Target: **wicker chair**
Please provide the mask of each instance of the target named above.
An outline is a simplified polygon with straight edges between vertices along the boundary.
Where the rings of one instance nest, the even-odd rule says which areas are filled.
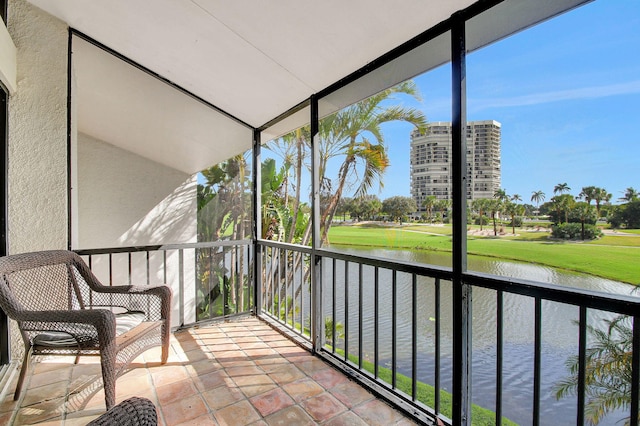
[[[87,426],[157,426],[157,412],[155,406],[149,399],[138,397],[132,397],[123,401],[96,419],[87,424]]]
[[[161,363],[166,363],[169,349],[171,290],[166,286],[103,286],[79,256],[71,251],[45,251],[13,255],[0,258],[0,306],[10,318],[17,322],[25,345],[25,353],[14,399],[19,397],[31,355],[76,355],[76,364],[80,355],[100,355],[106,406],[109,411],[115,404],[115,380],[134,358],[152,346],[162,345]]]

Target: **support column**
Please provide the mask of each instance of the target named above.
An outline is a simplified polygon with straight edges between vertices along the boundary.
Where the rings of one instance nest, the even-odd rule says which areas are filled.
[[[466,222],[467,196],[466,121],[466,66],[465,21],[461,14],[453,14],[452,19],[451,39],[452,59],[452,143],[453,219],[453,327],[454,336],[453,343],[453,425],[471,425],[471,320],[472,294],[471,287],[463,282],[463,275],[467,269],[467,247]]]
[[[258,240],[262,237],[261,187],[261,131],[254,128],[253,135],[252,167],[253,175],[252,185],[253,199],[252,219],[253,225],[253,247],[254,259],[253,278],[254,290],[253,307],[255,315],[261,315],[262,299],[262,252],[261,245],[258,244]]]
[[[314,352],[318,352],[324,344],[324,331],[322,309],[322,258],[316,252],[320,247],[320,181],[319,132],[318,99],[316,95],[312,95],[310,99],[310,128],[312,171],[312,236],[311,291],[312,302],[311,309],[311,333],[313,348]]]

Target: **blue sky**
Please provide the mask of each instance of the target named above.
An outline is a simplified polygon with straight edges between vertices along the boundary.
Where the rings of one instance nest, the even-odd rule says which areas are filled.
[[[529,200],[533,190],[545,191],[547,200],[553,196],[553,186],[566,181],[576,196],[582,187],[592,185],[606,188],[616,201],[630,185],[640,191],[640,175],[637,164],[640,159],[640,0],[599,0],[470,54],[467,58],[467,117],[468,121],[493,119],[502,123],[502,186],[510,194],[520,194],[525,202]],[[383,199],[395,195],[409,195],[409,126],[402,124],[390,124],[385,126],[385,140],[389,148],[391,164],[384,178],[385,186],[379,197]],[[420,88],[423,99],[420,104],[406,99],[400,100],[404,105],[420,108],[430,121],[450,121],[450,66],[446,65],[414,79]]]

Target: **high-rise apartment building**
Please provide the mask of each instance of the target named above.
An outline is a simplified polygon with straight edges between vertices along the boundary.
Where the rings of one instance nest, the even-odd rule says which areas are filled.
[[[425,135],[415,130],[411,135],[410,167],[411,183],[411,194],[417,205],[420,212],[424,211],[423,203],[427,196],[434,196],[438,199],[452,199],[451,174],[452,127],[450,122],[431,122]],[[492,198],[496,190],[500,188],[501,180],[501,124],[493,120],[467,122],[467,198],[471,200],[481,198]]]

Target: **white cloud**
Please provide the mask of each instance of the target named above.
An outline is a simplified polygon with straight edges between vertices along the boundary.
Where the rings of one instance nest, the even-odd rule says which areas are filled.
[[[485,98],[469,99],[469,105],[476,109],[522,106],[533,105],[570,100],[593,99],[619,95],[640,94],[640,80],[601,86],[596,86],[532,94],[512,97],[500,98]]]

